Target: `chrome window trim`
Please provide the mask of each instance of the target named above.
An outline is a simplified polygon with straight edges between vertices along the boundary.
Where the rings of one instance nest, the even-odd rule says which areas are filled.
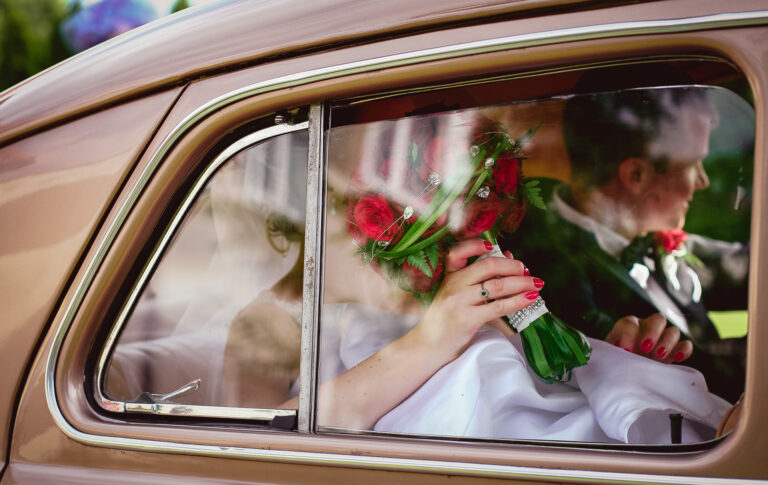
[[[248,97],[277,90],[344,76],[431,61],[533,46],[554,45],[566,42],[638,35],[661,34],[768,24],[768,10],[721,14],[679,19],[623,22],[531,33],[441,47],[365,60],[283,76],[234,90],[203,105],[179,123],[155,152],[113,220],[76,287],[54,336],[48,355],[45,374],[45,391],[47,404],[54,420],[65,435],[87,445],[119,448],[128,450],[185,453],[219,457],[245,458],[294,463],[367,467],[382,470],[400,470],[506,478],[590,481],[619,481],[623,483],[716,484],[731,484],[766,483],[759,480],[677,476],[557,469],[404,458],[390,458],[324,453],[214,446],[96,435],[79,431],[67,421],[58,405],[55,389],[55,370],[63,340],[96,273],[124,221],[158,165],[179,138],[199,121],[216,110]]]
[[[303,297],[302,314],[300,376],[299,387],[298,430],[307,434],[315,428],[314,418],[316,406],[316,379],[318,356],[318,336],[320,305],[322,300],[323,250],[325,219],[325,200],[324,141],[323,129],[325,104],[312,104],[309,111],[309,146],[307,178],[307,184],[303,287]]]
[[[268,421],[280,416],[296,416],[296,410],[260,409],[197,405],[158,402],[154,403],[127,402],[112,400],[103,393],[102,388],[105,381],[107,364],[121,330],[164,251],[178,229],[188,211],[200,193],[220,167],[238,153],[247,148],[281,135],[307,130],[310,123],[306,122],[295,124],[282,124],[268,127],[248,135],[231,144],[215,157],[199,177],[175,213],[171,221],[153,250],[148,262],[143,268],[126,301],[123,305],[112,327],[97,361],[94,379],[94,392],[96,402],[105,410],[113,412],[133,412],[172,416],[223,418]]]

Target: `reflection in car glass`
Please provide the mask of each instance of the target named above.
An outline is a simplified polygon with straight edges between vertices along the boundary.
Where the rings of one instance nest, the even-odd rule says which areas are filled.
[[[154,402],[256,408],[276,408],[297,393],[300,346],[301,292],[306,191],[307,132],[279,136],[241,151],[217,171],[193,206],[138,301],[113,352],[106,374],[103,393],[110,399],[127,402]]]
[[[704,441],[713,438],[722,417],[743,391],[746,315],[750,174],[754,126],[753,109],[733,92],[705,86],[664,86],[584,94],[478,108],[444,111],[404,109],[399,118],[334,126],[329,133],[326,265],[320,344],[318,422],[321,427],[433,436],[651,444]],[[575,365],[570,381],[547,383],[531,367],[557,351],[572,352],[575,344],[559,334],[535,347],[510,326],[508,317],[535,320],[541,297],[552,314],[585,334],[592,352],[587,365]]]

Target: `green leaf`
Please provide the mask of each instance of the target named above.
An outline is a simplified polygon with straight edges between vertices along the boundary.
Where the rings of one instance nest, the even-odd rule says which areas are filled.
[[[532,205],[542,210],[548,210],[545,202],[541,195],[541,188],[534,186],[538,184],[538,181],[532,181],[536,183],[530,184],[526,183],[521,188],[521,192],[529,201]]]
[[[418,146],[415,142],[411,142],[411,144],[409,154],[409,162],[413,165],[417,162],[419,153],[419,149]]]
[[[432,272],[427,262],[427,258],[423,251],[419,251],[419,252],[412,254],[407,257],[408,264],[418,269],[428,277],[432,277]]]
[[[438,244],[433,244],[428,246],[423,250],[428,260],[431,267],[435,269],[437,268],[439,253]]]
[[[175,13],[182,10],[190,7],[188,0],[176,0],[171,8],[170,14],[171,13]]]
[[[453,202],[460,194],[471,179],[472,175],[476,169],[479,159],[471,163],[458,164],[446,178],[430,203],[416,222],[408,230],[403,237],[395,246],[391,252],[403,251],[415,243],[423,233],[427,231],[438,218],[444,214]]]
[[[388,252],[384,251],[377,253],[377,256],[383,259],[390,259],[403,257],[421,250],[426,247],[442,238],[442,236],[446,234],[450,226],[445,226],[430,236],[403,250],[393,251]]]
[[[489,173],[489,170],[483,169],[470,190],[467,195],[463,203],[465,205],[470,201],[487,177]]]
[[[517,146],[521,148],[530,141],[530,140],[542,124],[540,121],[535,127],[529,130],[524,134],[517,140]]]
[[[535,180],[530,180],[525,182],[524,186],[527,187],[535,187],[539,185],[540,184],[540,180],[534,179]]]
[[[689,265],[699,267],[704,267],[704,263],[703,262],[700,258],[693,254],[689,252],[686,252],[686,254],[682,256],[682,259],[686,261]]]

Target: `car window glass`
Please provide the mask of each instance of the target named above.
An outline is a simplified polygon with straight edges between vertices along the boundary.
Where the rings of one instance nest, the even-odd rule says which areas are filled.
[[[713,86],[661,85],[644,88],[596,90],[510,103],[454,109],[452,101],[430,92],[429,104],[417,95],[393,99],[388,119],[332,112],[328,143],[328,182],[325,280],[320,339],[318,423],[322,429],[365,430],[426,436],[651,444],[704,441],[713,438],[720,419],[743,390],[754,110],[735,93]],[[489,308],[524,308],[537,301],[542,296],[551,315],[586,334],[591,348],[591,360],[554,384],[534,375],[534,363],[573,341],[555,339],[538,346],[498,318],[480,321]],[[478,265],[473,258],[486,252],[484,240],[519,260],[519,266]]]
[[[219,168],[196,199],[140,296],[123,329],[104,374],[103,393],[109,399],[126,402],[156,402],[192,405],[275,408],[297,392],[300,346],[301,291],[306,191],[307,133],[303,131],[278,136],[241,150]]]

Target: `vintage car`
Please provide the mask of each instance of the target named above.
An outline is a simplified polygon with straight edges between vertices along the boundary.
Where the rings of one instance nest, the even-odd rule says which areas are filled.
[[[74,57],[0,94],[0,483],[763,483],[768,479],[768,332],[758,324],[768,314],[768,228],[762,226],[762,207],[767,207],[768,5],[763,0],[232,1],[192,8],[125,34]],[[436,257],[478,236],[446,209],[462,187],[443,165],[474,159],[479,164],[463,207],[501,202],[514,217],[498,222],[522,242],[509,246],[547,284],[541,291],[552,311],[574,327],[591,318],[610,326],[602,331],[583,328],[591,340],[593,360],[568,383],[545,384],[528,374],[524,352],[509,344],[520,337],[484,328],[465,351],[446,357],[441,341],[421,352],[404,352],[397,344],[426,322],[440,277],[457,282],[470,268],[497,268],[502,262],[444,263]],[[658,137],[641,141],[648,156],[624,156],[615,199],[638,197],[625,213],[603,199],[595,216],[617,228],[663,229],[641,224],[632,211],[646,202],[675,209],[691,238],[653,260],[648,251],[621,277],[630,285],[655,286],[656,295],[630,304],[628,294],[601,276],[584,294],[585,250],[575,242],[556,243],[536,266],[521,246],[539,233],[526,227],[554,210],[546,198],[575,205],[580,184],[605,168],[594,160],[585,175],[576,168],[574,145],[589,153],[617,151],[636,144],[633,134],[626,141],[614,133],[602,117],[572,121],[575,100],[603,100],[622,123],[646,127]],[[516,293],[536,298],[543,282],[523,275],[523,268],[471,284],[474,312],[521,307]],[[607,332],[619,316],[634,315],[642,333],[655,307],[667,321],[650,340]],[[569,133],[568,127],[598,121],[594,137]],[[714,251],[701,256],[685,243],[716,248],[725,269],[715,268]],[[380,262],[413,242],[418,253]],[[690,305],[676,305],[670,285],[687,293]],[[584,369],[603,369],[591,389]],[[625,111],[624,99],[640,99],[640,111]],[[701,315],[714,329],[697,328],[693,315]],[[463,322],[448,310],[440,315],[451,324]],[[679,106],[685,127],[666,108]],[[379,206],[371,227],[360,222]],[[693,93],[698,109],[683,104]]]

